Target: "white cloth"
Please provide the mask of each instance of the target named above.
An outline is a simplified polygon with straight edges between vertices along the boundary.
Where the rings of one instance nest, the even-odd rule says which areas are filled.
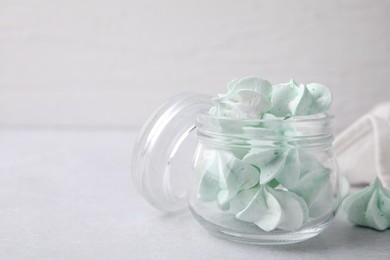
[[[371,111],[367,113],[336,137],[334,144],[334,151],[340,166],[341,173],[346,175],[352,185],[370,184],[377,176],[381,180],[382,184],[388,189],[390,189],[390,102],[386,102],[374,107]]]

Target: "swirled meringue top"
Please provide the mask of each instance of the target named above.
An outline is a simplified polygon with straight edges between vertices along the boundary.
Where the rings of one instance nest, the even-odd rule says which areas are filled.
[[[237,219],[249,222],[252,222],[267,232],[278,228],[284,230],[292,231],[301,227],[308,218],[308,208],[304,200],[294,193],[279,189],[275,189],[265,185],[261,185],[260,187],[242,191],[230,202],[230,211],[235,214]]]
[[[210,109],[210,114],[216,116],[244,119],[256,119],[261,118],[266,114],[270,114],[274,116],[284,118],[294,116],[310,115],[325,112],[328,110],[331,104],[331,94],[329,90],[326,86],[316,83],[302,84],[298,85],[294,80],[282,84],[274,85],[267,81],[258,77],[248,77],[238,80],[234,80],[228,83],[228,90],[227,94],[219,95],[214,100],[216,105]]]

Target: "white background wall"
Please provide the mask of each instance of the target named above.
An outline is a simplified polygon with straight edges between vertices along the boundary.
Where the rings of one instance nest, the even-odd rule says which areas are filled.
[[[339,1],[223,0],[154,1],[148,0],[0,0],[0,127],[107,127],[120,128],[139,127],[157,105],[178,92],[193,91],[214,94],[224,92],[226,83],[231,79],[251,75],[262,76],[273,83],[286,82],[292,77],[299,82],[320,82],[329,86],[334,94],[334,112],[338,118],[338,129],[342,129],[377,102],[390,100],[390,1],[348,0]]]

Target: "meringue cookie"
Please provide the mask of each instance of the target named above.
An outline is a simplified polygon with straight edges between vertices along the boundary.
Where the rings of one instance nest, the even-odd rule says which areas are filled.
[[[298,85],[293,79],[286,83],[272,86],[268,81],[257,77],[249,77],[238,80],[234,80],[228,83],[228,91],[226,95],[219,95],[213,101],[217,104],[210,109],[209,113],[214,116],[235,118],[240,119],[256,119],[261,118],[266,113],[271,114],[277,117],[287,118],[293,116],[311,115],[328,111],[331,104],[331,94],[328,88],[323,85],[316,83],[311,83],[306,85],[302,84]]]
[[[335,205],[333,204],[334,198],[331,180],[330,179],[330,169],[325,167],[313,156],[301,149],[290,149],[283,169],[275,178],[278,182],[290,191],[295,193],[304,199],[308,206],[311,217],[317,217],[330,212]]]
[[[369,186],[362,190],[350,196],[345,199],[342,206],[345,211],[348,215],[348,220],[353,223],[357,225],[364,226],[379,230],[384,230],[390,227],[390,191],[384,188],[380,180],[377,178]]]
[[[333,198],[332,185],[330,179],[330,169],[325,167],[314,157],[301,149],[267,150],[260,152],[253,148],[242,160],[257,167],[260,171],[260,184],[265,184],[275,179],[279,184],[303,198],[309,207],[311,217],[317,217],[325,213],[329,213],[334,205],[332,204]]]
[[[247,222],[252,222],[265,231],[271,231],[278,228],[283,230],[292,231],[299,229],[308,219],[308,209],[306,204],[302,198],[291,192],[277,189],[273,189],[265,185],[260,185],[260,188],[247,190],[240,192],[231,202],[231,212],[236,214],[236,218]]]
[[[286,159],[286,152],[276,150],[272,150],[256,151],[256,149],[252,149],[249,153],[244,156],[243,161],[244,161],[253,165],[260,169],[260,179],[259,184],[266,184],[277,176],[283,169],[285,165]]]
[[[272,92],[272,85],[266,80],[262,79],[258,77],[253,77],[253,76],[237,80],[233,80],[228,83],[228,91],[227,96],[231,95],[232,94],[241,89],[252,90],[263,95],[264,97],[269,98]]]
[[[209,112],[212,115],[225,117],[247,119],[254,119],[259,118],[261,114],[269,110],[271,106],[270,95],[272,90],[272,86],[268,81],[255,77],[249,77],[232,81],[228,84],[228,93],[225,95],[220,95],[214,100],[217,104],[216,106],[211,108]]]
[[[232,118],[251,119],[255,119],[259,118],[261,114],[269,110],[271,106],[271,101],[262,95],[256,92],[251,90],[247,90],[243,89],[238,91],[232,95],[218,99],[218,115]]]
[[[305,85],[301,84],[298,86],[294,80],[290,80],[290,82],[285,84],[281,84],[274,86],[271,100],[272,104],[272,107],[269,112],[274,115],[280,117],[298,116],[315,114],[327,111],[331,104],[331,94],[328,88],[318,83],[312,83]]]
[[[254,186],[258,183],[259,177],[259,172],[256,168],[251,165],[233,157],[226,166],[226,170],[220,172],[220,180],[221,190],[218,195],[218,199],[217,200],[220,205],[223,205],[228,202],[234,197],[235,197],[240,190],[248,189]]]
[[[332,102],[332,96],[330,90],[325,86],[321,84],[317,83],[310,83],[306,85],[306,87],[309,91],[313,100],[312,102],[312,106],[308,113],[311,114],[315,114],[327,111],[330,107]]]
[[[293,110],[295,109],[292,105],[296,99],[298,95],[298,86],[294,80],[290,80],[289,83],[280,84],[273,87],[273,91],[271,100],[272,104],[272,107],[269,112],[270,113],[278,117],[289,117],[293,115]]]
[[[213,150],[205,150],[203,153],[204,157],[203,161],[197,164],[194,171],[199,180],[198,194],[198,198],[204,201],[209,201],[218,200],[219,205],[223,205],[230,201],[240,190],[251,188],[257,184],[259,180],[259,170],[253,166],[238,159],[228,152]]]

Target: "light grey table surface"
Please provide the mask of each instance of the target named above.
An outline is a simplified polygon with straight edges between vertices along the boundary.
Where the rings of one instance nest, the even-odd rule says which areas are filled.
[[[390,231],[381,232],[353,226],[347,222],[344,214],[340,211],[331,226],[318,236],[303,243],[281,246],[257,246],[240,244],[219,239],[210,235],[193,219],[188,210],[175,214],[166,214],[151,207],[136,192],[132,185],[130,175],[130,159],[135,135],[135,131],[103,130],[32,130],[0,129],[0,259],[390,259]]]

